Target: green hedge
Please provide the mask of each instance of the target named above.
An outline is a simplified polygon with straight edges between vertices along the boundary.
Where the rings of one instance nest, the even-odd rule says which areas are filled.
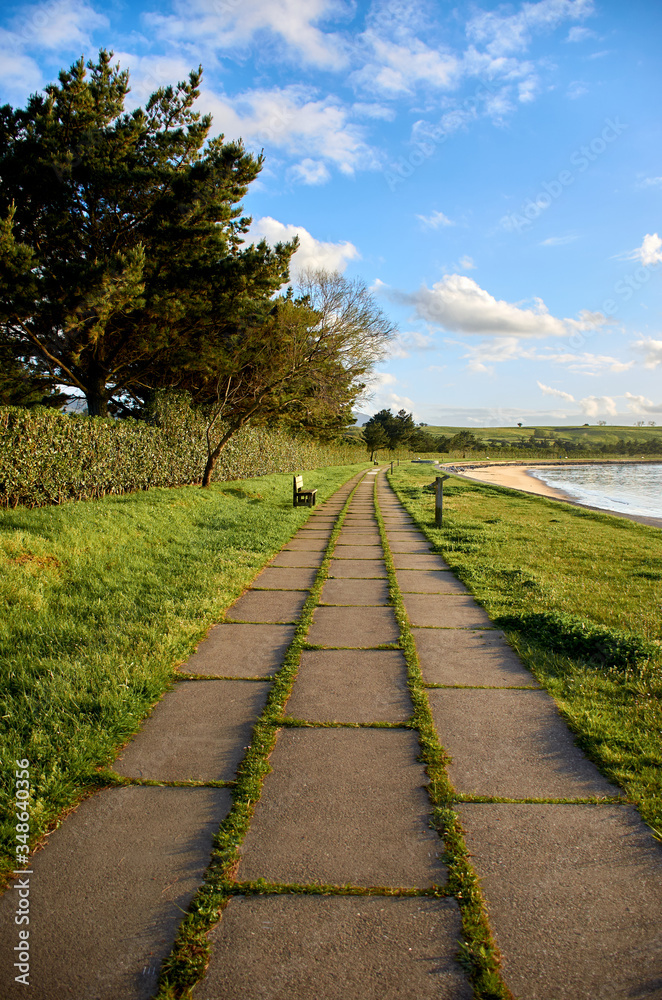
[[[44,408],[0,407],[0,506],[11,507],[22,505],[33,507],[136,491],[153,487],[171,487],[200,482],[206,461],[205,421],[182,400],[161,400],[156,404],[153,421],[118,420],[63,413]],[[284,430],[248,426],[236,434],[228,443],[220,456],[213,479],[221,481],[250,478],[276,472],[296,471],[327,465],[353,464],[365,460],[365,449],[349,445],[322,445],[310,439],[295,438]]]

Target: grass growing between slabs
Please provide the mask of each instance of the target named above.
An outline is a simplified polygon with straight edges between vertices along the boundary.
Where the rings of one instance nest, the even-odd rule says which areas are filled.
[[[409,465],[396,468],[389,479],[398,496],[434,546],[499,627],[504,628],[514,648],[557,703],[583,749],[609,779],[623,788],[648,824],[662,836],[662,533],[659,529],[509,489],[452,478],[444,482],[444,524],[439,530],[434,525],[434,495],[425,488],[435,476],[431,470]]]
[[[0,828],[0,877],[16,866],[11,852],[15,835],[12,801],[14,760],[29,759],[31,772],[30,831],[32,843],[50,827],[59,813],[104,779],[96,769],[113,760],[115,753],[137,730],[144,715],[172,682],[176,665],[188,657],[207,630],[310,515],[310,508],[292,508],[292,476],[284,474],[216,484],[204,491],[197,486],[150,491],[31,510],[23,508],[0,512],[0,600],[3,609],[0,626],[1,692],[0,696],[3,824]],[[365,465],[317,469],[305,473],[305,488],[317,488],[320,503]]]
[[[205,882],[194,897],[180,925],[172,952],[163,962],[156,1000],[182,1000],[191,996],[191,991],[205,973],[210,957],[210,948],[207,936],[232,896],[241,890],[234,878],[240,860],[239,847],[245,837],[262,790],[264,780],[271,770],[268,758],[274,748],[279,729],[282,725],[284,709],[297,675],[302,652],[306,645],[306,637],[327,576],[332,553],[353,491],[335,522],[313,585],[303,606],[292,641],[286,653],[282,666],[274,676],[266,705],[253,730],[250,744],[238,771],[232,794],[234,804],[215,838],[211,863],[205,874]],[[244,892],[275,892],[277,887],[265,882],[242,888]],[[297,888],[279,887],[283,893]]]
[[[375,481],[375,504],[389,585],[390,598],[400,630],[400,645],[407,664],[408,686],[414,709],[412,722],[418,732],[422,760],[429,778],[428,791],[433,808],[433,822],[444,840],[446,851],[442,861],[448,866],[449,880],[445,890],[456,899],[461,910],[463,939],[457,956],[472,984],[476,1000],[512,1000],[512,995],[500,976],[500,956],[488,925],[485,902],[477,876],[470,863],[458,816],[452,808],[456,795],[447,775],[446,766],[448,759],[436,731],[407,614],[398,583],[384,522],[379,506],[377,485]]]

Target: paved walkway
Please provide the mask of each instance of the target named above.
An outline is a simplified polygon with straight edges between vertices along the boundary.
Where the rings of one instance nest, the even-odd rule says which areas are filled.
[[[233,896],[210,935],[213,953],[207,975],[194,989],[195,1000],[398,1000],[471,1000],[472,990],[455,958],[461,936],[460,911],[454,898],[351,895],[350,887],[426,889],[446,882],[442,843],[429,824],[430,807],[415,732],[402,725],[412,712],[373,503],[373,473],[358,484],[335,547],[286,713],[296,723],[281,728],[257,808],[242,848],[237,880],[342,887],[337,895],[255,894]],[[488,903],[490,922],[503,955],[504,980],[520,1000],[651,1000],[662,997],[662,849],[627,804],[586,804],[586,798],[619,795],[577,749],[550,699],[536,684],[490,621],[412,524],[380,473],[380,505],[440,739],[454,759],[448,772],[461,801],[456,805]],[[31,996],[39,1000],[147,1000],[155,991],[159,964],[171,948],[176,928],[208,864],[213,833],[231,808],[230,790],[223,787],[147,786],[138,782],[232,782],[319,567],[336,519],[353,488],[354,480],[320,508],[239,599],[183,669],[196,680],[182,680],[161,702],[114,767],[137,784],[103,791],[81,804],[34,858],[31,886]],[[13,984],[14,902],[11,889],[1,900],[0,993],[9,1000],[26,995],[25,987]]]

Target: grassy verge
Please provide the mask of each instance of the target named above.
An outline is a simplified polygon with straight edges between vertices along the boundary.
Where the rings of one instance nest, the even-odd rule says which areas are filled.
[[[647,823],[662,836],[662,624],[662,532],[652,527],[495,486],[470,483],[453,477],[444,484],[444,525],[438,530],[434,525],[434,496],[424,488],[433,478],[435,471],[402,464],[389,478],[400,498],[434,546],[486,610],[494,622],[503,628],[523,660],[554,698],[580,744],[607,777],[625,790]]]
[[[10,851],[15,835],[12,801],[14,760],[29,759],[31,768],[31,840],[36,841],[65,809],[107,778],[97,769],[113,760],[116,750],[136,732],[143,717],[172,681],[175,667],[189,655],[211,624],[218,621],[227,607],[309,516],[309,508],[292,508],[290,475],[271,475],[257,479],[220,483],[205,491],[197,487],[165,489],[31,510],[21,509],[0,512],[0,599],[3,609],[0,631],[2,690],[0,696],[3,824],[0,828],[0,876],[15,867]],[[305,473],[305,487],[317,488],[320,502],[365,465],[323,468]]]
[[[457,798],[446,771],[447,756],[438,738],[422,676],[416,648],[398,582],[378,499],[377,486],[375,481],[375,503],[389,584],[390,598],[400,630],[400,645],[407,663],[408,685],[414,709],[412,723],[418,731],[422,759],[429,779],[428,791],[433,807],[433,821],[444,840],[446,849],[443,860],[448,865],[449,879],[446,891],[458,901],[462,917],[462,939],[458,959],[470,978],[476,1000],[512,1000],[512,996],[500,975],[500,957],[487,921],[485,902],[478,879],[471,865],[458,817],[452,807]]]

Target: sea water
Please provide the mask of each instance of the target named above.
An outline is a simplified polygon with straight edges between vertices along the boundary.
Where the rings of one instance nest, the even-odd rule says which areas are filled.
[[[561,490],[579,503],[616,512],[662,518],[662,463],[620,463],[616,464],[593,464],[531,468],[531,474],[549,486]]]

